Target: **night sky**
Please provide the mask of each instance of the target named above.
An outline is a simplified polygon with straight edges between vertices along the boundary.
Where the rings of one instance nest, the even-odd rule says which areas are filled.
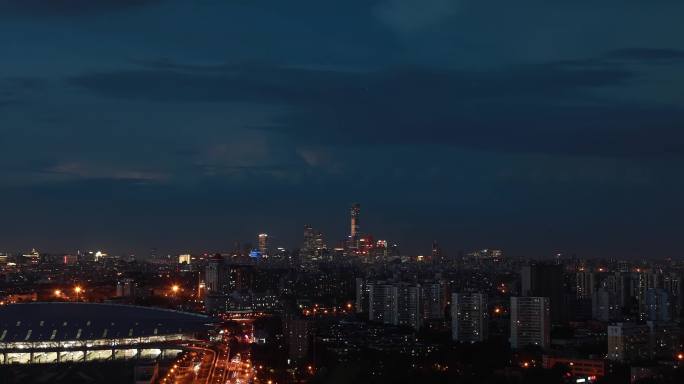
[[[684,205],[684,3],[680,0],[349,0],[343,1],[217,0],[0,0],[0,251],[38,250],[56,252],[101,248],[114,253],[134,253],[229,250],[235,240],[255,242],[258,232],[269,232],[275,246],[299,247],[304,223],[321,229],[332,246],[348,232],[348,208],[354,201],[362,204],[362,230],[398,243],[405,253],[428,252],[434,239],[448,252],[481,247],[501,247],[513,256],[549,256],[560,251],[587,257],[681,257]]]

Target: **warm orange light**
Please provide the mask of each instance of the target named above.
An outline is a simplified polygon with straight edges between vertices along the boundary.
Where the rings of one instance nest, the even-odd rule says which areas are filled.
[[[499,308],[495,308],[494,312],[497,314],[499,314],[501,311],[501,309]]]
[[[684,360],[684,353],[680,353],[677,355],[677,359],[680,360]]]
[[[57,289],[54,291],[54,295],[58,297],[61,296],[61,292],[62,294],[61,290]]]
[[[78,286],[77,285],[74,289],[75,293],[79,294],[80,293],[83,291],[82,287]]]
[[[177,293],[180,289],[181,288],[177,285],[173,285],[171,288],[172,292]]]
[[[529,367],[529,363],[528,362],[524,362],[523,365],[523,367],[528,368]]]

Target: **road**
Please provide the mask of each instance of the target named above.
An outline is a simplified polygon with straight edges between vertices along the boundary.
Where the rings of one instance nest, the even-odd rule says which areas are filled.
[[[197,343],[186,347],[188,351],[184,353],[175,360],[165,376],[159,379],[158,383],[163,384],[251,384],[254,380],[256,371],[251,362],[251,342],[253,338],[253,329],[251,322],[240,324],[238,332],[232,333],[226,331],[221,340],[209,343]],[[229,346],[231,340],[235,341],[236,350],[232,352]]]
[[[164,384],[209,384],[219,355],[213,349],[200,346],[188,347],[189,351],[185,353],[175,360],[166,375],[160,378],[159,383]]]

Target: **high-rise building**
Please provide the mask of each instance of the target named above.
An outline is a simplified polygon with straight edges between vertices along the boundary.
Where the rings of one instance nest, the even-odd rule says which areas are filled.
[[[650,334],[651,357],[655,359],[664,359],[668,360],[680,353],[682,350],[680,342],[681,334],[681,329],[679,325],[673,322],[653,321],[648,321],[647,324],[649,326]]]
[[[647,361],[654,359],[670,359],[677,354],[681,352],[680,345],[681,328],[675,323],[649,321],[645,323],[621,322],[608,326],[608,359],[611,360],[624,362]]]
[[[184,264],[189,265],[191,264],[191,260],[192,258],[190,254],[181,254],[183,255],[179,255],[178,260],[179,264]]]
[[[599,288],[592,297],[592,318],[604,322],[615,321],[619,319],[621,315],[621,310],[618,301],[617,295],[606,288]]]
[[[362,313],[368,311],[369,301],[369,292],[368,285],[364,278],[355,278],[355,293],[356,291],[355,309],[356,313]]]
[[[208,295],[221,294],[225,293],[227,290],[227,275],[223,257],[219,254],[216,254],[208,260],[205,272],[205,276],[206,290]]]
[[[396,283],[389,283],[377,282],[367,284],[368,294],[368,300],[369,320],[390,325],[398,325],[410,327],[417,330],[421,328],[423,323],[423,311],[421,289],[420,284]]]
[[[618,323],[613,325],[609,325],[607,330],[608,334],[607,340],[608,346],[608,359],[616,361],[633,361],[646,360],[650,359],[651,354],[650,341],[650,330],[649,326],[645,324],[625,323]]]
[[[593,272],[585,271],[581,271],[576,273],[576,294],[578,299],[590,299],[593,295],[596,289],[595,281],[596,282],[595,276]]]
[[[561,323],[569,317],[567,306],[565,306],[565,291],[563,267],[559,265],[539,264],[531,264],[533,265],[523,266],[521,273],[522,296],[545,297],[549,298],[550,306],[551,320],[555,323]]]
[[[670,300],[668,292],[663,289],[648,288],[645,293],[646,318],[650,321],[655,321],[666,322],[671,320],[670,307]]]
[[[671,301],[672,310],[671,311],[673,319],[681,319],[684,314],[683,308],[684,306],[684,291],[681,283],[682,281],[682,276],[680,273],[672,272],[664,275],[663,287],[669,294],[672,300]]]
[[[485,341],[488,336],[488,323],[489,319],[487,305],[487,298],[485,294],[481,293],[454,293],[452,296],[451,308],[452,324],[452,337],[454,341],[473,343]]]
[[[352,205],[350,212],[350,222],[351,226],[350,231],[350,240],[352,244],[356,243],[361,234],[360,231],[360,204],[356,203]]]
[[[322,260],[328,256],[328,250],[324,240],[323,234],[319,231],[315,231],[311,226],[307,225],[304,228],[304,241],[301,249],[300,250],[300,256],[303,262],[310,262]]]
[[[550,309],[550,301],[548,297],[511,297],[510,318],[510,342],[513,349],[521,348],[530,345],[538,346],[544,349],[550,347],[550,330],[551,326]]]
[[[283,329],[288,348],[288,358],[300,363],[309,360],[310,354],[310,348],[312,343],[313,327],[312,322],[295,314],[285,314],[283,321]]]
[[[264,257],[268,257],[269,253],[268,245],[268,234],[264,233],[258,235],[258,248],[263,258]]]
[[[444,320],[447,303],[447,286],[445,282],[441,281],[431,282],[421,284],[423,298],[424,318],[427,321]]]
[[[396,315],[398,311],[397,302],[398,293],[396,287],[392,284],[388,284],[381,282],[368,283],[369,303],[369,320],[372,321],[388,324],[396,324],[398,321]]]
[[[421,286],[417,284],[399,284],[397,287],[397,313],[395,316],[397,319],[397,325],[409,327],[418,330],[422,327],[423,321],[422,301]]]

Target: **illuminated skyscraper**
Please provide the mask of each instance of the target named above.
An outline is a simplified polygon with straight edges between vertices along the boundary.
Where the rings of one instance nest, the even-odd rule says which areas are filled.
[[[360,235],[360,204],[354,203],[351,208],[350,214],[351,218],[351,222],[350,241],[352,245],[356,244]]]
[[[260,252],[263,257],[267,257],[268,255],[268,234],[263,233],[258,235],[258,247]]]
[[[315,231],[311,226],[307,225],[304,228],[304,241],[300,253],[302,261],[309,262],[321,260],[325,256],[327,255],[327,246],[324,241],[323,234],[319,231]]]

